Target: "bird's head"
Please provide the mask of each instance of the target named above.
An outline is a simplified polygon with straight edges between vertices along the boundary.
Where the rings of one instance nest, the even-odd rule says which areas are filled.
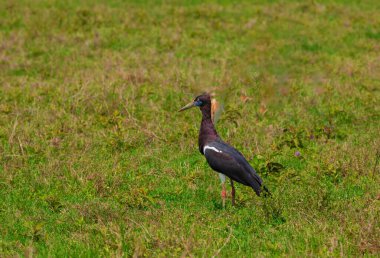
[[[180,112],[189,109],[193,107],[200,107],[200,109],[207,106],[211,106],[211,98],[209,94],[208,93],[204,93],[204,94],[197,96],[194,100],[183,107],[178,111]]]

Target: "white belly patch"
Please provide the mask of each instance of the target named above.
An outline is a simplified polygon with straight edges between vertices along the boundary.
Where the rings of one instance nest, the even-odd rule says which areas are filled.
[[[204,154],[206,151],[206,149],[210,149],[216,152],[221,153],[223,152],[214,147],[206,145],[205,147],[204,145],[203,152]]]
[[[219,177],[222,184],[224,184],[226,180],[226,176],[224,174],[220,173],[219,172]]]

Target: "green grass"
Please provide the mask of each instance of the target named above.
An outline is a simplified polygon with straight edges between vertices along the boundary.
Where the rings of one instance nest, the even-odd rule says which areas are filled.
[[[243,1],[238,3],[230,1],[79,1],[1,1],[0,6],[0,253],[2,257],[19,255],[24,256],[199,256],[246,257],[269,256],[378,256],[380,252],[380,30],[379,1]],[[216,127],[223,139],[240,149],[258,171],[273,194],[272,198],[259,198],[247,187],[237,185],[237,206],[221,208],[219,177],[208,166],[198,151],[197,137],[201,116],[197,109],[177,114],[178,109],[199,93],[213,89],[224,102],[226,108]]]

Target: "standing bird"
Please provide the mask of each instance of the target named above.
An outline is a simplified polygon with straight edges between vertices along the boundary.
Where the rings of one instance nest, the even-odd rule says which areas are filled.
[[[240,152],[222,140],[217,133],[212,120],[211,111],[212,104],[210,94],[203,94],[198,96],[191,102],[179,110],[180,112],[193,107],[199,107],[202,113],[202,121],[198,139],[199,151],[205,156],[208,163],[212,169],[230,178],[231,187],[232,187],[231,193],[232,205],[235,205],[235,193],[234,180],[244,185],[250,186],[259,197],[263,189],[269,194],[268,189],[262,184],[262,180]],[[226,194],[224,186],[221,194],[224,206],[225,204]]]

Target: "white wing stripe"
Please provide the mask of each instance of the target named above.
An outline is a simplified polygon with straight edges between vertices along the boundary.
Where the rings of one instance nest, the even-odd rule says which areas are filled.
[[[204,145],[203,153],[207,152],[206,151],[206,149],[210,149],[219,153],[221,153],[223,152],[214,147],[206,145],[205,147]]]

